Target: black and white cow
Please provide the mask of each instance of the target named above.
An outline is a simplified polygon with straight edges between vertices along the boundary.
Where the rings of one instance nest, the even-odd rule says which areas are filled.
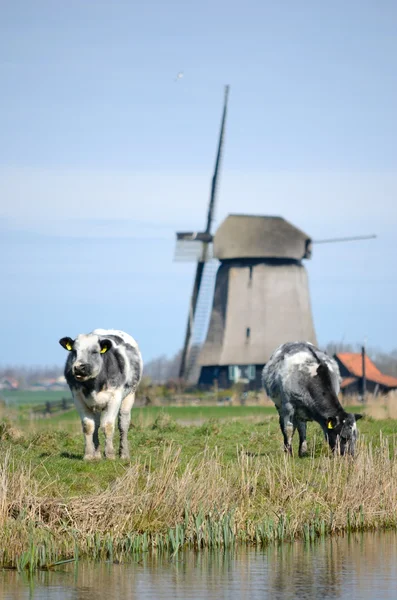
[[[71,390],[75,405],[79,413],[85,438],[85,447],[84,460],[101,459],[98,431],[101,426],[105,435],[105,456],[109,459],[115,459],[113,440],[116,420],[117,416],[120,435],[120,458],[129,459],[128,434],[132,407],[134,403],[136,390],[142,376],[143,362],[137,343],[132,337],[123,331],[96,329],[91,333],[78,335],[74,340],[66,336],[58,341],[69,353],[65,366],[65,378]]]
[[[340,376],[338,367],[335,361],[310,343],[304,342],[284,343],[277,348],[263,369],[262,380],[266,393],[274,402],[278,411],[281,430],[283,434],[285,451],[292,453],[292,438],[296,428],[298,429],[299,439],[299,456],[303,456],[307,453],[306,430],[307,421],[316,421],[320,424],[332,450],[339,448],[342,455],[347,452],[353,456],[358,433],[356,422],[363,415],[346,413],[337,397],[340,387]]]

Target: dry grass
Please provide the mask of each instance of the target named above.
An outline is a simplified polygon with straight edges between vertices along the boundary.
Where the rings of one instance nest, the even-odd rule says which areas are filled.
[[[374,396],[373,394],[367,394],[364,405],[361,403],[358,395],[349,395],[340,397],[341,404],[345,407],[356,407],[357,412],[362,412],[376,420],[397,419],[397,391],[392,391],[387,394]]]
[[[373,418],[378,420],[389,419],[397,419],[397,392],[393,391],[384,396],[378,397],[380,396],[375,397],[369,394],[365,404],[365,413]]]
[[[274,456],[248,456],[240,447],[233,462],[225,463],[217,450],[206,450],[183,466],[179,448],[171,444],[158,451],[156,468],[149,462],[135,462],[126,468],[123,474],[102,492],[68,499],[47,497],[46,492],[51,481],[45,477],[38,481],[31,468],[15,464],[11,451],[6,453],[0,465],[0,563],[5,566],[21,569],[45,568],[61,560],[80,556],[121,560],[132,553],[146,551],[153,548],[175,552],[183,546],[200,547],[220,547],[240,543],[262,544],[299,538],[310,539],[338,532],[397,526],[397,471],[396,448],[388,439],[381,439],[377,446],[361,441],[356,459],[324,456],[297,461],[280,453]]]

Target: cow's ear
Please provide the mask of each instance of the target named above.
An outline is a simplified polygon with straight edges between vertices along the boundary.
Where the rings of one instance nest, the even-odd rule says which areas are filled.
[[[356,421],[361,420],[359,419],[363,418],[363,415],[358,413],[355,413],[354,416]]]
[[[100,340],[99,345],[100,343],[100,353],[103,354],[107,352],[111,347],[111,343],[110,340],[106,339],[102,339],[104,340]]]
[[[321,363],[317,368],[317,373],[319,377],[322,382],[327,388],[332,387],[329,371],[327,366],[325,363]]]
[[[74,342],[70,337],[64,337],[59,340],[60,345],[64,348],[69,351],[72,351]]]
[[[332,418],[328,418],[326,424],[327,429],[331,430],[338,426],[339,421],[337,417],[330,417]]]

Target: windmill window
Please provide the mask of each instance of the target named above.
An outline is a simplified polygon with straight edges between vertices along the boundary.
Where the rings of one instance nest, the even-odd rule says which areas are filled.
[[[246,338],[249,339],[250,337],[250,329],[248,326],[246,329]]]
[[[238,367],[234,365],[230,365],[228,368],[228,373],[230,382],[231,381],[237,381],[238,377]]]
[[[253,380],[255,380],[256,376],[256,369],[255,365],[249,365],[247,368],[247,378],[252,381]]]
[[[249,281],[248,285],[251,286],[252,284],[253,271],[253,267],[251,265],[249,268]]]

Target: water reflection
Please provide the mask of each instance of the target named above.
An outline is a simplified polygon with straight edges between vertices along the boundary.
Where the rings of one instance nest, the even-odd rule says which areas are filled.
[[[381,598],[385,600],[396,598],[397,582],[397,535],[393,533],[357,535],[320,542],[310,548],[300,543],[270,548],[264,551],[239,549],[236,553],[203,553],[186,552],[177,559],[171,560],[163,558],[146,556],[139,562],[132,562],[127,565],[93,564],[80,564],[77,569],[70,565],[56,572],[40,572],[32,581],[26,576],[11,572],[0,572],[0,598],[4,600],[106,600],[110,598],[137,599],[142,600],[160,598],[176,600],[181,599],[259,599],[286,600],[298,597],[305,600],[324,599],[364,599]]]

